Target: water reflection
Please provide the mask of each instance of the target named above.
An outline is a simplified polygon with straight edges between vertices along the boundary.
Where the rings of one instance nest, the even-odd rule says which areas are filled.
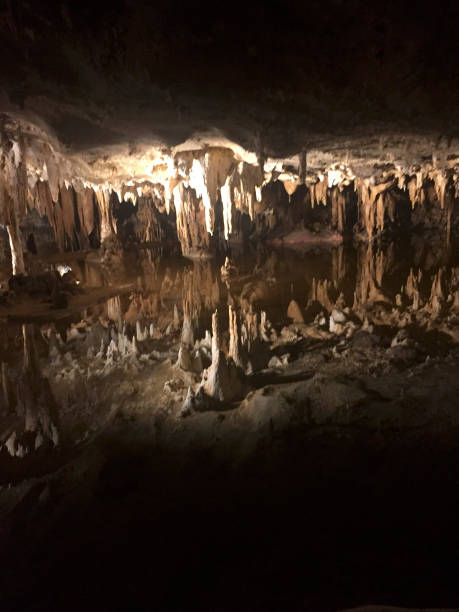
[[[1,323],[4,342],[1,350],[2,382],[0,409],[2,416],[2,451],[17,457],[59,444],[59,421],[71,421],[76,411],[84,412],[88,423],[106,388],[101,381],[115,375],[116,385],[138,376],[155,377],[158,365],[167,361],[169,366],[179,359],[190,372],[190,384],[194,384],[218,352],[248,375],[267,366],[270,356],[268,348],[282,328],[292,321],[325,327],[327,333],[348,335],[367,320],[395,327],[417,324],[428,329],[439,322],[447,324],[453,332],[458,327],[459,301],[459,265],[457,249],[429,245],[417,238],[408,245],[359,244],[356,248],[338,247],[300,252],[259,248],[242,256],[223,260],[189,261],[182,258],[163,256],[161,252],[147,249],[125,254],[121,266],[114,270],[83,260],[69,263],[86,302],[83,310],[48,310],[33,323],[20,321],[16,313],[7,311]],[[342,312],[343,321],[353,319],[350,328],[331,320],[331,312]],[[95,293],[101,288],[109,288],[113,295],[104,298]],[[34,302],[30,301],[26,321],[34,320]]]

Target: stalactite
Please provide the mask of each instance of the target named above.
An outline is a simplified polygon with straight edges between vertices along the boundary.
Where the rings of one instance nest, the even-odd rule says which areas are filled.
[[[354,186],[358,194],[359,219],[361,224],[367,233],[369,240],[372,240],[375,229],[381,232],[384,228],[384,223],[385,205],[388,201],[390,206],[392,206],[391,200],[387,200],[387,191],[395,184],[395,177],[387,182],[384,182],[377,185],[371,185],[369,179],[355,179]]]
[[[77,209],[81,227],[86,237],[88,237],[93,231],[95,227],[94,208],[94,194],[92,190],[88,188],[84,188],[77,192]]]
[[[55,158],[52,152],[50,152],[46,159],[45,165],[46,171],[46,175],[49,186],[52,199],[55,203],[58,201],[59,193],[60,176],[59,175],[59,168]]]
[[[195,190],[180,183],[174,188],[174,202],[176,213],[177,233],[182,249],[183,255],[191,255],[196,252],[208,250],[210,245],[210,235],[207,230],[205,216],[205,211],[201,205],[201,201],[196,195]]]
[[[63,186],[60,190],[60,201],[62,213],[60,222],[62,223],[66,235],[70,242],[72,242],[75,230],[75,219],[74,196],[74,191],[72,187]]]
[[[101,240],[102,244],[106,240],[113,237],[115,234],[115,226],[113,221],[112,212],[110,204],[110,192],[106,189],[99,187],[95,192],[96,199],[98,204],[99,211]]]
[[[25,274],[25,267],[23,255],[21,235],[20,229],[18,224],[13,222],[13,224],[7,224],[6,227],[8,234],[11,253],[12,261],[12,271],[13,275]]]
[[[437,195],[442,211],[445,207],[445,194],[448,182],[448,178],[444,172],[436,172],[433,178]]]
[[[229,149],[219,148],[214,148],[194,158],[189,175],[189,184],[196,192],[198,198],[201,198],[205,213],[206,229],[211,236],[214,230],[214,210],[219,194],[219,190],[225,183],[234,165],[234,155]]]
[[[346,197],[342,190],[338,187],[334,187],[330,189],[330,198],[332,210],[332,227],[338,230],[338,232],[343,233],[346,221]]]
[[[289,197],[289,202],[291,198],[291,197],[295,192],[298,186],[298,182],[294,180],[284,180],[283,183],[285,190],[287,193]]]
[[[232,224],[233,205],[237,211],[238,210],[249,215],[253,221],[255,214],[255,203],[261,200],[261,186],[263,182],[263,178],[258,167],[252,166],[244,162],[240,162],[228,177],[225,183],[220,189],[224,212],[225,236],[227,240],[233,229]]]
[[[54,217],[53,210],[54,206],[48,182],[39,180],[36,185],[36,207],[38,211],[41,216],[46,216],[49,222],[53,227],[54,223]]]
[[[322,203],[325,207],[327,204],[328,182],[323,175],[319,177],[319,181],[311,185],[310,186],[311,205],[314,209],[315,204]]]
[[[26,212],[27,200],[27,179],[24,155],[25,155],[23,138],[9,126],[4,123],[1,127],[0,183],[0,220],[5,223],[8,234],[12,260],[12,270],[14,275],[25,274],[25,269],[22,246],[22,239],[19,225],[20,219]]]
[[[158,214],[151,198],[151,197],[138,197],[138,208],[136,217],[137,223],[137,227],[136,234],[139,241],[143,243],[148,242],[156,242],[161,240],[162,234],[161,226],[158,218]]]
[[[220,189],[223,208],[224,234],[226,240],[228,240],[229,236],[232,232],[232,208],[231,185],[231,176],[228,176],[226,182]]]

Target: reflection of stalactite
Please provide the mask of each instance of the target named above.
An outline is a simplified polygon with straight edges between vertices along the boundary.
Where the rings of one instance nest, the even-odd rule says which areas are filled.
[[[322,180],[310,185],[310,193],[311,205],[314,209],[315,204],[321,204],[326,206],[327,202],[328,182],[321,176]]]
[[[384,302],[388,301],[381,288],[386,264],[384,253],[379,250],[375,255],[373,247],[370,243],[369,245],[362,245],[359,251],[358,264],[358,275],[354,298],[354,308],[380,301]]]
[[[240,340],[239,333],[238,316],[236,310],[229,304],[229,349],[228,354],[233,360],[236,365],[242,365],[241,361],[240,348]]]
[[[346,274],[346,265],[344,247],[341,245],[332,249],[332,281],[336,289],[339,284]]]
[[[211,262],[193,262],[193,267],[185,270],[183,276],[183,299],[182,303],[184,316],[184,320],[182,332],[182,342],[188,345],[193,345],[195,338],[195,334],[199,328],[199,320],[203,311],[208,313],[215,310],[219,303],[220,299],[220,290],[219,283]]]
[[[320,279],[313,278],[311,288],[309,299],[309,303],[317,302],[321,304],[328,312],[332,312],[333,304],[329,294],[331,282],[327,279],[320,280]]]
[[[422,278],[422,272],[420,269],[416,275],[413,270],[414,269],[410,269],[410,273],[406,280],[405,287],[405,294],[412,302],[411,307],[412,305],[413,310],[417,311],[421,305],[420,298],[419,284]]]
[[[180,184],[174,188],[174,201],[176,213],[177,232],[178,238],[181,244],[183,254],[187,255],[200,250],[208,250],[210,245],[210,236],[206,227],[206,222],[205,211],[201,204],[201,200],[196,195],[195,190]]]
[[[1,374],[2,392],[2,396],[3,406],[6,413],[10,411],[13,406],[13,400],[11,380],[10,380],[8,364],[5,362],[1,362]]]
[[[252,347],[258,338],[258,313],[253,311],[251,306],[247,312],[243,312],[242,316],[241,335],[241,340],[242,344],[246,349],[249,354],[252,349]]]
[[[344,229],[346,221],[346,197],[345,192],[341,191],[339,187],[333,187],[330,191],[330,198],[332,209],[332,227],[342,233]]]
[[[24,366],[17,385],[16,394],[16,410],[19,417],[23,418],[23,429],[15,431],[5,445],[11,454],[21,457],[33,450],[38,448],[46,442],[58,445],[58,431],[56,425],[57,415],[55,401],[48,381],[41,373],[35,342],[35,331],[33,325],[23,324],[24,355]]]
[[[137,237],[140,242],[160,242],[162,237],[162,231],[157,212],[150,197],[140,197],[137,201],[138,210],[136,217],[136,231]]]
[[[371,185],[368,179],[356,179],[354,182],[354,187],[358,194],[358,205],[360,225],[366,230],[369,240],[373,238],[374,230],[381,231],[384,229],[384,220],[386,208],[389,210],[389,214],[393,217],[394,204],[393,197],[386,192],[394,185],[395,179],[375,185]]]
[[[109,319],[118,323],[121,319],[121,313],[122,315],[120,297],[116,296],[107,300],[106,304],[107,308],[107,315]]]

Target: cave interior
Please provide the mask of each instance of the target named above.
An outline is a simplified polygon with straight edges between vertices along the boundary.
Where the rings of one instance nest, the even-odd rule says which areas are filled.
[[[70,0],[45,3],[16,0],[1,4],[0,19],[0,602],[2,610],[186,610],[217,611],[459,609],[459,195],[459,138],[458,3],[365,2],[361,0],[212,4],[115,0],[109,4]]]

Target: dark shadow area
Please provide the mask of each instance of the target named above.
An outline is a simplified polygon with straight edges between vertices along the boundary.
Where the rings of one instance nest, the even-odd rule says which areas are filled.
[[[457,575],[459,532],[456,518],[458,498],[459,456],[456,431],[398,431],[382,444],[376,431],[362,434],[355,428],[319,427],[277,431],[236,467],[216,449],[195,448],[189,455],[152,445],[146,426],[121,422],[87,451],[86,466],[69,488],[57,478],[50,486],[37,485],[22,502],[11,524],[3,524],[3,535],[10,535],[2,546],[2,610],[9,610],[261,610],[336,610],[358,604],[373,603],[423,607],[455,607],[459,602]]]

